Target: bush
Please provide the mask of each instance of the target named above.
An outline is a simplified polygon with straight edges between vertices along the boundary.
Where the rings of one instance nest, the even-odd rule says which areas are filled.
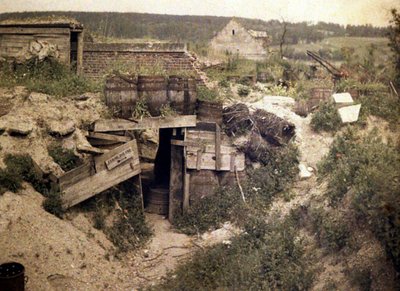
[[[219,86],[225,88],[229,88],[229,81],[226,79],[224,79],[218,82],[218,84]]]
[[[46,199],[44,200],[42,205],[45,210],[50,213],[60,218],[62,218],[62,216],[64,212],[62,205],[61,193],[57,191],[51,191],[46,195]]]
[[[249,87],[245,86],[239,86],[238,91],[238,95],[242,97],[248,96],[250,94],[251,90]]]
[[[328,212],[321,209],[314,209],[311,214],[314,228],[314,230],[316,233],[318,241],[320,245],[326,248],[331,252],[335,252],[339,251],[343,248],[348,245],[349,240],[350,236],[350,231],[347,224],[342,217],[337,214],[333,212]]]
[[[215,89],[210,89],[205,86],[198,86],[197,89],[197,96],[198,100],[203,101],[207,101],[216,102],[220,101],[221,98],[217,90]]]
[[[186,234],[193,234],[202,233],[212,228],[216,228],[226,221],[231,220],[237,220],[237,215],[241,213],[244,207],[240,191],[236,188],[226,188],[224,189],[220,189],[213,195],[204,197],[203,199],[197,200],[191,205],[187,213],[183,214],[178,210],[174,215],[174,226]]]
[[[128,180],[104,192],[81,204],[81,209],[92,212],[93,218],[93,223],[95,228],[103,231],[108,238],[115,245],[117,254],[138,248],[144,244],[152,235],[152,231],[146,222],[142,207],[142,202],[141,197],[134,189],[132,183]]]
[[[36,169],[34,163],[32,159],[29,155],[24,154],[20,154],[14,155],[9,154],[5,156],[4,161],[8,169],[16,175],[21,177],[24,180],[29,183],[33,186],[35,190],[43,194],[45,194],[47,190],[47,187],[43,181],[41,175],[40,170]]]
[[[358,216],[358,220],[364,220],[385,247],[396,268],[400,271],[400,205],[399,201],[400,193],[400,186],[398,166],[400,165],[400,153],[396,145],[383,143],[375,130],[363,138],[356,136],[352,131],[347,131],[335,140],[325,160],[319,167],[321,175],[325,176],[329,175],[327,194],[331,201],[336,205],[351,188],[354,193],[352,197],[352,203]]]
[[[190,261],[178,267],[175,272],[168,275],[166,280],[160,285],[153,288],[155,290],[305,290],[310,288],[313,280],[313,272],[308,270],[307,262],[304,258],[304,251],[301,240],[297,239],[297,233],[289,220],[268,224],[259,217],[253,216],[247,220],[244,233],[232,239],[230,244],[219,244],[196,253]]]
[[[325,102],[320,104],[319,108],[312,116],[311,123],[311,127],[316,131],[337,131],[341,126],[341,120],[337,110],[334,104],[330,102],[328,103]]]
[[[82,164],[82,162],[79,157],[75,155],[73,150],[65,149],[59,144],[57,143],[52,143],[48,148],[48,152],[49,154],[58,165],[66,172],[71,170],[77,167]]]
[[[8,169],[0,169],[0,194],[2,194],[7,190],[15,193],[22,188],[22,178],[14,172],[13,172]]]

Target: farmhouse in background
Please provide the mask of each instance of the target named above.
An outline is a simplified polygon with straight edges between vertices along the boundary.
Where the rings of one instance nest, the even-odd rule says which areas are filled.
[[[250,30],[246,29],[243,25],[233,18],[216,36],[212,39],[210,44],[212,49],[216,51],[228,52],[234,54],[238,54],[243,57],[248,59],[259,60],[264,59],[267,55],[267,48],[269,41],[269,37],[265,31],[258,31]]]

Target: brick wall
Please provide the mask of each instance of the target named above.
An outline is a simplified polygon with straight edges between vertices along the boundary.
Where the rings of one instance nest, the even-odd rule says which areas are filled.
[[[155,67],[160,67],[171,73],[182,71],[196,73],[193,64],[193,59],[187,54],[185,46],[180,44],[113,44],[91,43],[85,43],[83,54],[83,72],[84,76],[95,79],[99,79],[103,77],[114,69],[119,68],[138,69],[139,67],[151,69]]]

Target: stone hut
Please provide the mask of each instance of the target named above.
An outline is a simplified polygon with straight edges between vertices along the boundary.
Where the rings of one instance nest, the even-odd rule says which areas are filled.
[[[8,59],[13,59],[20,63],[35,57],[42,59],[49,56],[56,58],[61,63],[68,65],[74,64],[78,73],[82,67],[83,45],[83,25],[73,19],[67,18],[47,18],[43,19],[39,18],[34,19],[8,20],[0,22],[0,57]]]
[[[269,38],[266,32],[260,31],[248,30],[241,23],[234,19],[232,19],[211,41],[210,45],[212,49],[216,51],[227,52],[238,55],[247,59],[260,60],[264,59],[267,55],[267,47],[269,42]]]

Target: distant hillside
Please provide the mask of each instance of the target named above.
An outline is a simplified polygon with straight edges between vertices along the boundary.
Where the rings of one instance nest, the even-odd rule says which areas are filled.
[[[183,16],[154,14],[132,13],[98,12],[24,12],[22,13],[8,13],[0,14],[0,21],[12,18],[24,18],[48,16],[63,16],[72,17],[83,23],[87,29],[96,34],[107,37],[126,38],[146,38],[190,42],[207,42],[213,37],[215,33],[222,29],[230,19],[229,17],[205,16]],[[384,36],[386,33],[386,28],[377,28],[369,25],[359,26],[349,26],[345,27],[337,24],[327,23],[321,22],[315,25],[310,25],[305,22],[300,23],[290,23],[288,26],[287,41],[292,44],[300,42],[308,43],[317,41],[329,36],[350,36],[371,37]],[[273,44],[278,43],[282,30],[282,23],[276,20],[266,21],[242,18],[236,18],[250,29],[267,31],[272,37]]]

